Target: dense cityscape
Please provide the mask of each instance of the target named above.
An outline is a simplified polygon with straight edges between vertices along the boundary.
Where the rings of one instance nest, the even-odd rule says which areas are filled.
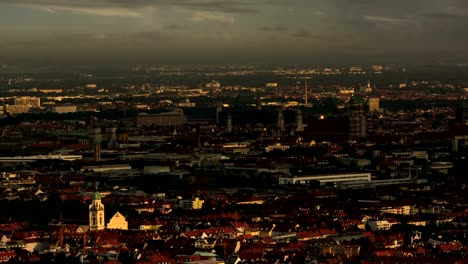
[[[1,69],[0,80],[3,117],[0,121],[1,202],[0,221],[0,261],[11,263],[392,263],[466,263],[468,245],[467,166],[468,110],[465,98],[468,94],[467,65],[438,65],[423,67],[375,64],[364,66],[313,67],[309,66],[162,66],[140,65],[112,70],[112,75],[99,68],[60,70],[44,68],[29,69],[5,64]]]
[[[350,0],[0,0],[0,263],[21,264],[440,264],[468,264],[468,1],[460,0]]]

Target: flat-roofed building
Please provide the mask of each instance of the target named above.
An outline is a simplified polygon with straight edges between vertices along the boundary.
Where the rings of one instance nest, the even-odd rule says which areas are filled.
[[[291,185],[299,184],[306,185],[314,182],[318,182],[322,185],[329,183],[353,182],[371,181],[371,173],[337,173],[335,174],[327,174],[309,175],[299,176],[285,177],[279,178],[279,185],[286,185],[293,184]]]
[[[176,111],[172,112],[169,112],[157,114],[141,114],[136,117],[136,125],[139,126],[152,126],[150,125],[159,126],[180,126],[186,123],[187,123],[187,118],[185,114],[181,111]]]
[[[60,113],[73,113],[78,111],[78,109],[76,105],[56,105],[58,106],[54,106],[51,108],[53,112]]]
[[[61,89],[40,89],[39,92],[46,93],[61,93],[64,91]]]
[[[24,96],[23,97],[19,97],[15,98],[14,103],[16,105],[27,105],[31,107],[39,107],[41,106],[41,102],[40,98],[36,97]]]
[[[5,105],[5,112],[10,114],[13,115],[25,113],[29,112],[29,111],[31,107],[30,105]]]

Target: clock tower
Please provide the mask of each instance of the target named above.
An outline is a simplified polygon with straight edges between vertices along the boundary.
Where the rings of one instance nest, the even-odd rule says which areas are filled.
[[[104,206],[101,201],[101,197],[100,193],[96,191],[92,196],[92,202],[89,206],[89,230],[92,231],[102,230],[105,229],[105,223]]]

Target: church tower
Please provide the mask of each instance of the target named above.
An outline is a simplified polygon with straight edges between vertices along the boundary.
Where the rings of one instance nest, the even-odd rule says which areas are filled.
[[[101,197],[100,193],[96,191],[92,196],[92,202],[89,206],[89,230],[93,231],[102,230],[105,228],[105,223],[104,206],[101,201]]]

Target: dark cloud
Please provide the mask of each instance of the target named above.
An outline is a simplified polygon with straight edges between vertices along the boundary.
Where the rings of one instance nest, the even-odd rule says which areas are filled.
[[[136,16],[135,9],[156,8],[167,6],[178,7],[192,10],[205,11],[214,11],[228,13],[255,13],[259,10],[255,2],[244,0],[228,0],[224,1],[214,0],[99,0],[92,0],[11,0],[0,0],[0,3],[4,3],[21,6],[27,6],[36,8],[40,8],[52,10],[64,10],[95,14],[105,14],[106,9],[109,15],[119,15],[119,11],[121,16]]]
[[[68,57],[113,59],[122,57],[144,59],[157,58],[199,60],[216,57],[218,59],[253,58],[265,50],[264,57],[299,58],[310,56],[323,56],[327,53],[339,58],[389,57],[406,59],[417,53],[419,58],[455,54],[468,57],[468,52],[464,48],[468,43],[468,1],[464,0],[242,0],[0,0],[0,16],[2,7],[19,6],[43,10],[30,17],[20,17],[0,19],[0,32],[2,36],[3,53],[26,57],[40,56],[46,54],[58,59]],[[96,15],[95,17],[72,16],[68,21],[67,12]],[[16,9],[22,14],[30,14],[30,9]],[[44,29],[35,31],[34,26],[39,23]],[[51,34],[52,30],[70,34]],[[98,15],[113,17],[109,19],[103,19]],[[50,16],[43,11],[52,11]]]
[[[423,15],[424,17],[428,19],[443,20],[453,20],[464,19],[468,18],[468,13],[463,12],[445,11],[434,11],[436,12],[432,12],[424,14]]]
[[[177,1],[168,1],[167,4],[196,10],[209,11],[214,11],[212,10],[228,13],[256,13],[259,11],[253,1],[220,1],[218,0],[202,1],[175,0]]]
[[[308,31],[303,28],[293,33],[292,34],[293,37],[298,38],[311,38],[312,36],[312,34]]]
[[[264,26],[260,28],[260,31],[267,32],[284,32],[288,30],[287,27],[280,25],[276,25],[278,26]]]
[[[143,31],[141,32],[137,32],[122,34],[120,35],[116,34],[110,36],[117,36],[115,35],[121,36],[125,40],[133,40],[148,41],[146,40],[155,41],[162,41],[162,40],[166,41],[172,39],[174,36],[165,32],[157,31]]]
[[[187,28],[189,27],[185,24],[171,24],[166,26],[165,25],[164,29],[170,31],[181,31],[189,29]]]

